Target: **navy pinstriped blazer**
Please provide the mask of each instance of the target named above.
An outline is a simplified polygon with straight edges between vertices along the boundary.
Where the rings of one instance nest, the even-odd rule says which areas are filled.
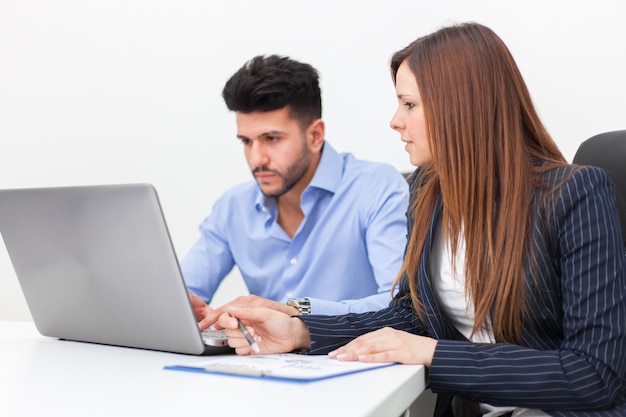
[[[453,395],[501,406],[512,406],[544,410],[553,416],[626,417],[626,262],[613,186],[608,176],[598,168],[565,166],[544,173],[544,184],[559,188],[547,198],[543,190],[537,190],[534,197],[533,226],[533,241],[537,267],[526,271],[528,288],[533,298],[531,306],[532,322],[523,326],[524,346],[502,343],[482,345],[468,342],[453,329],[439,309],[430,285],[428,258],[439,220],[440,210],[433,217],[418,274],[419,290],[427,312],[426,324],[419,323],[412,310],[406,278],[401,282],[399,293],[386,309],[376,312],[329,317],[321,316],[302,316],[310,331],[313,354],[327,353],[359,335],[384,327],[390,327],[439,339],[429,374],[429,386],[438,396],[435,416],[452,415],[449,405]],[[418,174],[413,176],[411,194],[414,199]],[[409,215],[409,236],[414,219]]]

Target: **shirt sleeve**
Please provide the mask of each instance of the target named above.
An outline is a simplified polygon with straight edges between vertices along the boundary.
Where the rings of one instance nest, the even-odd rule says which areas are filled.
[[[357,209],[362,211],[358,214],[363,218],[364,228],[363,232],[368,260],[378,287],[377,293],[362,298],[333,301],[310,297],[312,314],[331,315],[366,312],[379,310],[388,306],[392,298],[391,288],[401,266],[403,255],[407,240],[407,226],[406,213],[409,199],[408,184],[404,178],[396,169],[391,166],[381,164],[378,169],[362,179],[365,186],[362,191],[363,203]],[[340,277],[348,286],[351,277]]]
[[[214,205],[210,214],[203,221],[199,227],[200,236],[181,262],[181,271],[188,289],[209,304],[222,280],[234,268],[234,262],[223,225],[228,225],[228,211],[224,199],[220,199]]]

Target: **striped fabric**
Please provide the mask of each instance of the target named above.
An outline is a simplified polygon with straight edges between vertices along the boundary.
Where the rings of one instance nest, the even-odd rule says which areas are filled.
[[[499,406],[511,406],[544,410],[552,416],[569,417],[626,417],[626,262],[613,187],[607,175],[599,168],[566,166],[545,173],[544,184],[557,188],[548,198],[543,191],[537,190],[534,200],[533,221],[533,238],[536,267],[526,270],[528,288],[533,297],[531,306],[532,322],[524,325],[524,346],[501,343],[482,345],[468,342],[455,331],[440,311],[429,283],[428,258],[441,211],[432,218],[430,234],[418,274],[420,296],[426,306],[427,320],[423,325],[416,319],[409,299],[400,297],[408,291],[406,279],[401,283],[400,294],[387,308],[377,312],[328,317],[322,316],[301,317],[309,327],[313,354],[327,353],[360,335],[384,327],[389,327],[435,338],[439,340],[429,373],[429,386],[438,396],[435,416],[451,416],[450,401],[454,395]],[[409,235],[413,223],[409,215]],[[416,185],[415,175],[412,182],[412,192]]]

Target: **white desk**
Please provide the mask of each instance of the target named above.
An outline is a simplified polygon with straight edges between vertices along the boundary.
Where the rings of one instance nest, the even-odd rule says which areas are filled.
[[[134,349],[57,340],[41,336],[31,322],[0,321],[0,416],[64,416],[174,416],[215,415],[214,410],[229,411],[231,416],[292,416],[296,417],[317,416],[373,416],[396,417],[401,415],[425,388],[425,372],[422,366],[400,365],[304,384],[287,383],[227,376],[201,374],[164,370],[165,365],[198,363],[199,357]]]

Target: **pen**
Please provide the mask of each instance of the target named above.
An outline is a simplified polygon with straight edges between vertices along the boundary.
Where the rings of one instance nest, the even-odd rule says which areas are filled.
[[[252,336],[248,331],[241,321],[237,318],[231,315],[229,310],[228,314],[232,317],[236,318],[240,330],[248,342],[255,353],[260,353],[260,349],[257,343]]]

